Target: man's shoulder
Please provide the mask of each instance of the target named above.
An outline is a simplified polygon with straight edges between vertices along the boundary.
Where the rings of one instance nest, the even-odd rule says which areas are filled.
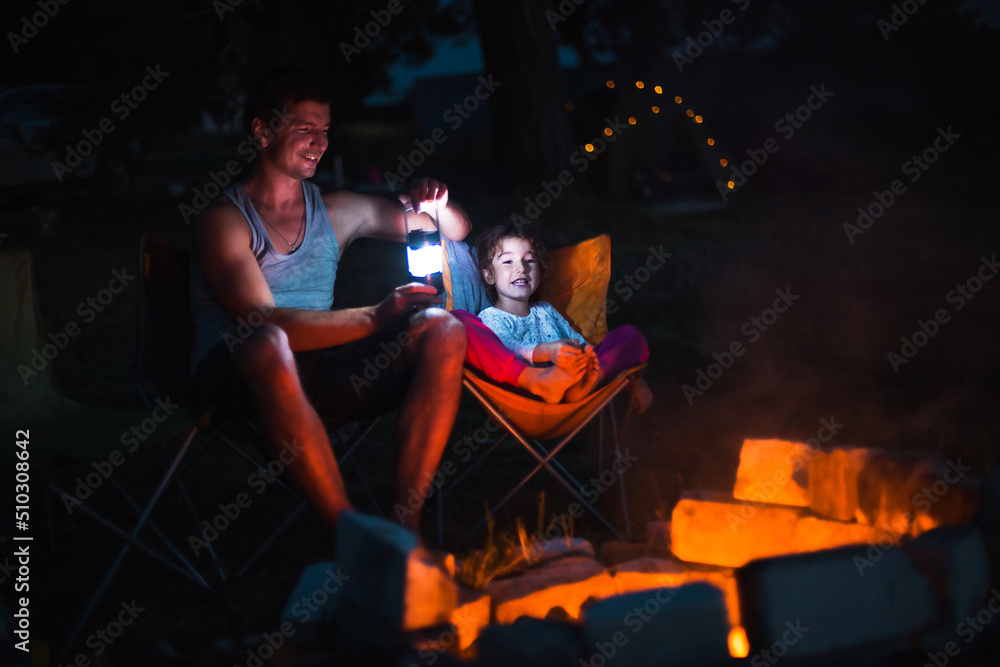
[[[249,239],[250,229],[244,214],[229,197],[224,194],[218,197],[209,204],[196,221],[196,230],[198,238],[207,235],[216,235],[245,234]]]

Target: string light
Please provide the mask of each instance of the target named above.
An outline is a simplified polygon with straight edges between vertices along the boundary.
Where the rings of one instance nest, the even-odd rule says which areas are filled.
[[[709,146],[713,146],[715,143],[714,139],[710,137],[710,138],[707,139],[707,143]]]
[[[703,121],[703,117],[699,115],[698,115],[694,117],[695,122],[699,124],[701,124]]]
[[[631,125],[635,125],[637,121],[636,120],[634,117],[629,117],[628,122]]]
[[[587,143],[584,148],[588,152],[593,152],[594,148],[593,144]]]
[[[676,96],[674,99],[675,103],[680,104],[681,104],[683,100],[682,99],[680,96]]]
[[[643,89],[644,87],[644,83],[641,81],[636,81],[636,84],[635,84],[638,89]]]
[[[607,136],[611,136],[613,133],[612,129],[610,128],[605,128],[604,130],[604,134]]]
[[[735,187],[735,185],[734,181],[730,180],[727,184],[729,189],[734,189]]]
[[[662,94],[662,87],[658,85],[654,87],[654,90],[656,94]]]
[[[652,107],[652,111],[654,114],[658,114],[660,110],[658,106],[654,106]]]
[[[606,86],[610,89],[613,89],[615,86],[615,84],[613,80],[609,80],[606,82]]]
[[[724,159],[720,159],[720,166],[725,167],[728,165],[728,160]]]
[[[690,117],[694,117],[694,113],[692,109],[688,109],[686,112],[686,115]]]

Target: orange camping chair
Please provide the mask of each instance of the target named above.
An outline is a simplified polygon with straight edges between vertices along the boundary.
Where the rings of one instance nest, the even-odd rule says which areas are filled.
[[[585,508],[595,516],[621,540],[623,535],[592,505],[596,498],[554,458],[593,418],[600,416],[598,460],[603,461],[603,416],[606,407],[610,418],[615,457],[621,457],[621,446],[631,415],[631,401],[627,408],[620,432],[612,405],[613,399],[638,379],[644,363],[624,370],[619,376],[576,403],[546,403],[512,386],[494,381],[467,367],[464,372],[463,384],[492,419],[503,427],[506,433],[486,450],[447,487],[438,494],[438,542],[443,543],[443,497],[451,490],[509,436],[513,436],[535,460],[535,466],[498,501],[490,507],[486,515],[465,533],[455,545],[460,545],[491,517],[535,475],[544,468]],[[596,344],[607,334],[605,305],[610,275],[610,237],[602,235],[576,245],[552,251],[552,266],[541,289],[541,298],[554,306],[587,341]],[[618,477],[626,536],[631,537],[623,473]],[[444,278],[448,294],[447,307],[454,307],[452,284],[456,271],[453,265]],[[541,441],[555,441],[547,447]]]

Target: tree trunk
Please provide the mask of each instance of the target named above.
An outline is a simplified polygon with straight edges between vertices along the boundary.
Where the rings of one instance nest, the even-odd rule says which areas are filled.
[[[485,70],[485,74],[501,84],[490,100],[495,173],[494,182],[498,188],[521,195],[532,194],[540,188],[542,180],[551,181],[568,163],[572,140],[565,109],[567,97],[559,65],[555,33],[545,12],[548,3],[535,0],[474,0]]]

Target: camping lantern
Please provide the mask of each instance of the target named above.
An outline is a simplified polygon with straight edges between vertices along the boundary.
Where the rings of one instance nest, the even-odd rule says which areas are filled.
[[[443,292],[443,251],[438,224],[437,215],[434,215],[435,229],[431,230],[421,229],[410,230],[407,223],[407,261],[410,274],[421,282],[435,286],[439,294]],[[406,212],[413,209],[405,209],[404,214],[404,224],[406,224]]]

